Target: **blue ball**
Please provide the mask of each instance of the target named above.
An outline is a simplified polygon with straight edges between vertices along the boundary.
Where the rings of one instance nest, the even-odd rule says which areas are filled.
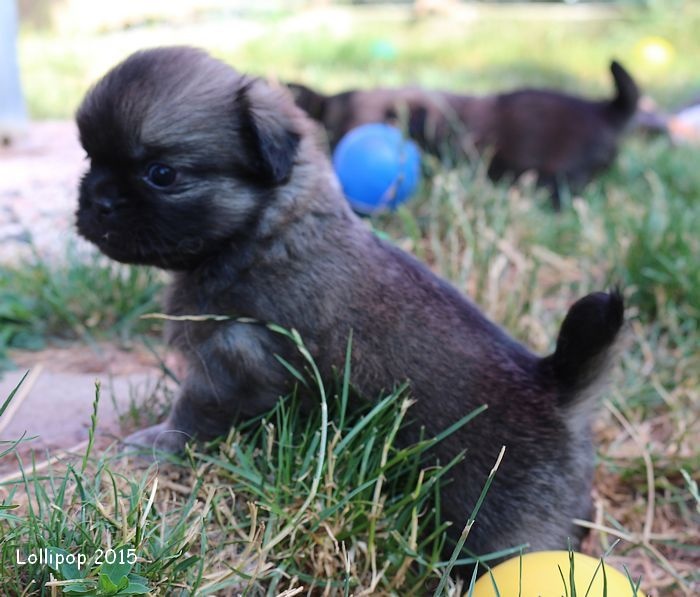
[[[399,128],[385,124],[375,123],[363,125],[352,130],[343,137],[333,152],[333,165],[346,197],[355,211],[365,214],[371,214],[386,210],[392,210],[405,201],[416,191],[420,176],[420,153],[415,143],[404,138]]]

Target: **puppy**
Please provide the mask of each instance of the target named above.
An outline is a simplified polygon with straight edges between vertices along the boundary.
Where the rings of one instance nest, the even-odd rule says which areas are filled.
[[[575,303],[564,320],[554,353],[541,359],[485,318],[474,304],[412,257],[375,236],[347,205],[326,156],[316,143],[312,124],[283,89],[273,89],[192,48],[166,48],[137,52],[105,75],[88,93],[77,113],[80,138],[91,162],[78,190],[77,231],[108,256],[121,262],[159,266],[174,272],[166,309],[173,316],[212,314],[249,318],[298,330],[327,380],[343,363],[350,333],[353,339],[352,382],[360,394],[373,399],[408,379],[416,403],[410,411],[415,424],[403,430],[402,441],[417,440],[421,424],[432,437],[480,405],[489,407],[475,422],[450,435],[433,450],[443,464],[464,450],[468,453],[441,494],[441,507],[457,538],[503,445],[505,457],[466,546],[477,555],[527,542],[535,549],[561,549],[580,535],[571,518],[588,516],[593,460],[590,420],[597,404],[593,389],[609,365],[609,353],[624,319],[620,294],[593,293]],[[207,439],[226,433],[235,421],[263,413],[291,389],[292,380],[275,355],[297,364],[296,350],[287,339],[264,326],[236,321],[170,321],[167,336],[187,359],[188,371],[169,419],[160,425],[138,432],[128,442],[177,452],[189,438]]]
[[[616,90],[613,99],[592,101],[549,90],[527,89],[492,96],[476,97],[413,88],[348,91],[332,96],[324,96],[302,85],[289,83],[297,104],[326,128],[332,148],[351,129],[365,123],[395,121],[402,112],[407,114],[408,133],[427,151],[443,158],[457,159],[482,154],[490,157],[488,173],[491,179],[516,178],[530,169],[536,172],[539,184],[549,190],[555,208],[560,208],[560,192],[563,186],[577,193],[598,173],[609,167],[615,158],[620,137],[636,110],[639,92],[635,82],[620,64],[613,61],[610,66]]]

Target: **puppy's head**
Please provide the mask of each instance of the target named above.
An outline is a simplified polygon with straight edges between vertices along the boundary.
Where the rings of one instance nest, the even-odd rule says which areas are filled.
[[[286,184],[292,174],[303,127],[291,99],[258,80],[247,78],[201,51],[182,47],[139,51],[111,70],[90,90],[76,113],[80,139],[91,165],[80,185],[77,225],[80,234],[98,246],[108,256],[119,261],[154,265],[170,269],[191,269],[225,244],[248,233],[279,187]]]

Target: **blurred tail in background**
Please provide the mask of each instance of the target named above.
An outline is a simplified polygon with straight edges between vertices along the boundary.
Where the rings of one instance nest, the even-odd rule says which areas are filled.
[[[610,103],[613,110],[613,115],[621,120],[621,124],[625,124],[636,112],[640,96],[639,90],[633,79],[620,63],[613,60],[610,66],[610,70],[612,74],[616,90],[616,94]]]

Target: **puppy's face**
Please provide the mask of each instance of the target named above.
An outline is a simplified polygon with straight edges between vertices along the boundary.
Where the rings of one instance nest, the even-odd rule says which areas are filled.
[[[106,74],[89,92],[76,114],[81,141],[91,165],[80,185],[77,224],[79,233],[117,261],[154,265],[170,269],[190,269],[225,245],[246,234],[274,195],[274,190],[290,178],[301,132],[295,129],[294,113],[289,111],[290,101],[261,82],[245,78],[226,65],[193,48],[165,48],[136,53]]]

